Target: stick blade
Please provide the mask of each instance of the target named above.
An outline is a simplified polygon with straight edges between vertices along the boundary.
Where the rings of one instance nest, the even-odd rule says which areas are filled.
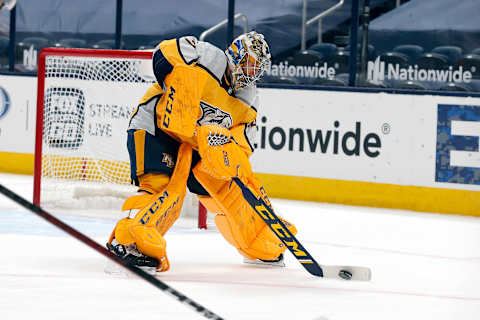
[[[343,266],[325,265],[321,265],[323,272],[325,278],[334,279],[361,281],[371,281],[371,271],[368,267],[354,266]]]

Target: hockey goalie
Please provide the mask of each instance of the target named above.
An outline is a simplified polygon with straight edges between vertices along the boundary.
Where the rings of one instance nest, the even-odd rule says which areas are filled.
[[[118,221],[107,243],[107,248],[121,258],[136,266],[160,272],[168,271],[170,266],[166,251],[167,247],[164,236],[178,218],[187,187],[196,194],[208,211],[215,214],[215,224],[222,235],[248,262],[283,265],[283,253],[286,248],[278,238],[245,200],[239,187],[232,181],[232,177],[237,177],[269,203],[265,190],[252,171],[248,158],[253,152],[253,139],[255,135],[258,103],[256,83],[270,63],[270,52],[263,35],[253,31],[240,36],[224,51],[206,42],[198,41],[195,37],[189,36],[163,41],[156,47],[152,59],[154,72],[157,82],[148,89],[131,116],[128,128],[127,143],[130,159],[132,181],[138,186],[138,192],[124,202],[122,210],[128,213],[128,217]],[[296,228],[283,219],[290,232],[296,235]]]

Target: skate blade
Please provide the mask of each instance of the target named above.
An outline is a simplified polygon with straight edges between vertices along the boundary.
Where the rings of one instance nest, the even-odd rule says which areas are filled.
[[[246,264],[250,264],[259,266],[270,267],[285,267],[285,263],[284,261],[272,262],[267,262],[259,260],[253,260],[245,258],[243,262]]]
[[[106,260],[104,267],[104,272],[109,275],[121,277],[133,277],[136,275],[135,274],[122,266],[110,260]],[[136,267],[142,270],[151,275],[156,275],[157,273],[157,268],[153,267]]]

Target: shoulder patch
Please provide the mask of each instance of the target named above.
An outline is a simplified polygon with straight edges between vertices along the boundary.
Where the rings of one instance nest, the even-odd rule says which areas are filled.
[[[197,51],[197,47],[198,41],[195,37],[191,36],[185,36],[187,37],[182,37],[178,39],[178,49],[180,54],[187,65],[191,64],[196,61],[198,60],[199,56]]]
[[[197,44],[197,39],[193,37],[185,37],[185,41],[189,44],[194,48],[196,48]]]
[[[200,65],[216,78],[219,83],[220,83],[226,68],[227,64],[227,58],[224,52],[218,48],[207,42],[199,41],[197,45],[197,51],[199,55],[198,64]]]

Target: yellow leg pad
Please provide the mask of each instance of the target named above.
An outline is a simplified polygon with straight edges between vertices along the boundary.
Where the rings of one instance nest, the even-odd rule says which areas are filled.
[[[194,169],[195,176],[212,197],[225,216],[217,215],[215,221],[219,230],[229,243],[236,247],[241,254],[251,259],[257,258],[262,259],[269,260],[277,258],[286,249],[284,245],[252,208],[244,198],[240,188],[233,183],[211,177],[202,167],[200,163]],[[249,187],[256,188],[253,184],[249,183]],[[293,231],[297,232],[292,225],[291,225]]]
[[[161,267],[160,271],[166,271],[169,267],[169,263],[165,253],[166,243],[163,237],[179,216],[185,195],[187,181],[190,170],[192,155],[192,149],[190,145],[182,144],[179,149],[176,163],[174,171],[170,178],[164,175],[144,175],[140,183],[140,187],[150,187],[153,192],[167,181],[168,183],[161,191],[151,195],[137,195],[127,199],[123,207],[124,210],[133,209],[140,209],[133,219],[126,218],[119,221],[112,234],[109,241],[111,242],[114,236],[120,244],[125,245],[133,243],[137,244],[137,249],[142,253],[158,259],[161,263]]]
[[[216,225],[219,231],[227,241],[229,243],[233,246],[237,248],[239,247],[239,246],[235,239],[233,235],[229,224],[224,214],[217,214],[214,219]]]
[[[133,236],[130,232],[130,227],[132,226],[133,220],[134,219],[124,218],[117,223],[114,233],[115,233],[115,237],[118,243],[123,245],[127,245],[132,244],[135,242],[135,238]],[[113,236],[110,241],[113,240]]]
[[[199,200],[205,207],[209,212],[216,213],[221,213],[222,211],[218,204],[216,203],[215,199],[209,196],[196,195]]]
[[[168,184],[170,180],[170,178],[167,174],[153,173],[142,174],[138,179],[139,179],[139,190],[142,190],[147,191],[153,194],[157,193],[164,189]]]
[[[145,193],[146,194],[138,194],[130,197],[125,200],[122,207],[122,211],[125,211],[135,209],[141,209],[147,206],[149,202],[151,202],[153,198],[153,196],[154,195]]]
[[[158,231],[152,226],[136,225],[131,228],[131,232],[135,235],[135,242],[138,250],[143,253],[149,256],[157,259],[160,263],[162,272],[168,270],[170,266],[166,253],[166,241]]]
[[[249,248],[248,253],[257,257],[261,259],[269,260],[277,258],[280,254],[284,252],[286,248],[276,235],[272,232],[268,226],[265,226],[262,230],[257,236],[257,237],[252,243]],[[291,223],[285,223],[290,232],[295,235],[297,232],[296,228]],[[266,252],[271,252],[273,256],[262,256]],[[281,218],[284,223],[286,221],[282,218]]]
[[[122,211],[130,210],[135,209],[141,209],[145,207],[152,201],[155,194],[160,192],[167,186],[170,179],[168,175],[164,174],[152,173],[148,173],[150,174],[145,174],[139,177],[139,191],[146,191],[152,194],[145,193],[137,194],[130,197],[126,199],[122,207]]]
[[[147,205],[137,213],[134,219],[136,224],[150,226],[154,226],[160,233],[163,236],[178,218],[183,201],[185,196],[187,180],[189,175],[192,155],[192,147],[185,143],[180,146],[174,171],[166,187],[160,192],[155,194]],[[145,181],[154,176],[146,177]],[[155,176],[160,179],[160,176]]]

